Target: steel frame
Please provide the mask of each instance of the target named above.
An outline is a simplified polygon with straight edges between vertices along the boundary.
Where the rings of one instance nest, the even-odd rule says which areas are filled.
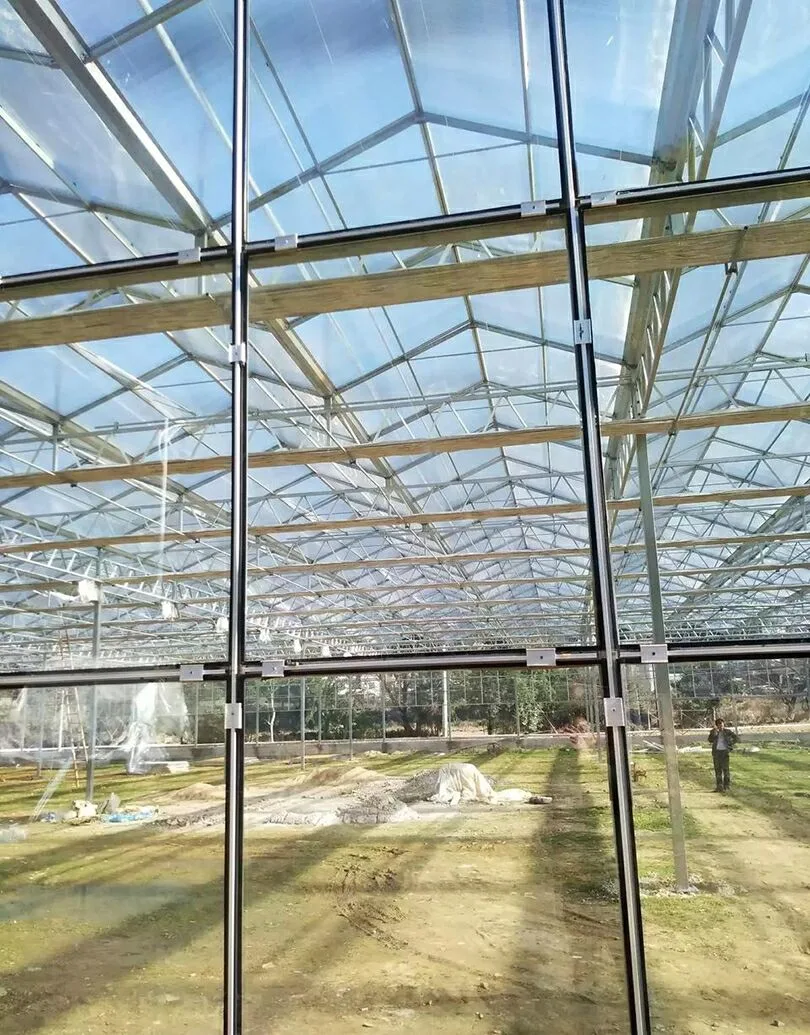
[[[776,300],[781,313],[792,294],[807,290],[798,274],[777,293],[735,309],[735,296],[749,256],[798,253],[806,227],[772,221],[772,202],[810,196],[810,169],[786,169],[791,148],[810,106],[810,91],[721,134],[719,128],[752,0],[678,0],[655,143],[650,156],[575,141],[568,102],[563,0],[548,0],[557,109],[557,136],[534,133],[529,91],[530,65],[523,0],[517,0],[524,126],[518,131],[424,110],[399,3],[389,0],[414,111],[336,154],[302,169],[297,177],[248,198],[247,103],[249,39],[270,60],[249,15],[249,0],[235,0],[233,185],[230,211],[213,217],[200,203],[99,63],[105,55],[196,5],[199,0],[173,0],[102,41],[86,46],[51,0],[9,0],[43,53],[2,48],[0,58],[60,69],[144,171],[177,218],[91,201],[67,181],[58,197],[25,182],[1,184],[86,264],[2,278],[0,300],[23,314],[25,302],[84,290],[88,297],[70,312],[3,322],[0,350],[17,347],[7,335],[29,329],[28,348],[47,343],[46,320],[77,327],[111,291],[121,291],[131,312],[166,311],[178,298],[171,281],[197,277],[203,297],[210,278],[230,273],[230,291],[202,312],[208,323],[230,323],[230,356],[220,332],[203,332],[223,353],[217,358],[169,330],[182,355],[139,379],[109,365],[102,368],[117,384],[107,397],[65,415],[6,385],[0,387],[0,416],[19,430],[0,435],[0,451],[30,449],[29,473],[0,477],[0,487],[16,491],[0,507],[13,540],[0,549],[31,582],[14,584],[14,593],[41,596],[95,572],[104,587],[104,640],[117,646],[166,599],[177,600],[200,621],[222,617],[221,603],[228,606],[226,657],[202,661],[202,679],[225,681],[230,714],[238,718],[248,679],[262,678],[262,662],[248,661],[248,596],[273,603],[338,595],[341,602],[300,613],[337,619],[324,629],[380,628],[380,643],[401,649],[339,658],[306,657],[284,663],[285,676],[525,666],[526,645],[560,618],[596,620],[593,645],[556,647],[558,666],[598,666],[610,702],[622,699],[622,665],[642,663],[641,645],[620,644],[610,556],[635,597],[646,580],[637,555],[646,548],[652,607],[622,608],[623,631],[644,628],[658,643],[664,639],[663,596],[681,600],[668,617],[670,662],[810,656],[810,639],[757,638],[758,623],[770,618],[777,602],[735,605],[730,638],[712,640],[721,594],[778,596],[781,618],[810,631],[806,585],[789,579],[809,565],[804,519],[806,453],[757,449],[754,472],[779,458],[796,463],[796,485],[746,478],[737,488],[673,491],[681,469],[708,476],[740,461],[729,438],[726,461],[708,454],[730,424],[809,419],[809,405],[753,408],[709,423],[686,412],[688,401],[713,384],[735,403],[755,371],[766,381],[797,366],[767,353],[768,330],[753,362],[712,365],[719,333],[743,313]],[[449,281],[442,259],[450,251],[460,267],[465,249],[485,255],[476,272],[520,270],[495,287],[569,282],[575,325],[573,345],[479,321],[464,290],[465,320],[339,386],[315,362],[299,336],[309,315],[285,319],[267,307],[263,270],[296,265],[312,272],[322,260],[350,259],[357,287],[374,279],[364,264],[368,256],[392,256],[390,270],[400,286],[427,260]],[[247,215],[412,126],[419,129],[443,213],[439,217],[300,236],[291,250],[280,239],[247,242]],[[451,215],[430,130],[437,123],[525,145],[534,210],[513,206]],[[231,455],[200,467],[212,477],[231,467],[230,494],[219,504],[167,477],[186,473],[181,460],[159,460],[159,440],[135,457],[81,424],[83,412],[126,393],[147,398],[180,441],[231,425]],[[584,230],[638,218],[659,258],[624,260],[629,249],[610,251],[625,272],[598,275],[635,293],[621,359],[594,350]],[[461,391],[438,394],[402,420],[396,410],[407,400],[346,404],[342,396],[466,333],[472,334],[481,380]],[[235,717],[226,733],[225,1032],[241,1033],[242,802],[243,730]],[[39,485],[82,485],[93,521],[111,508],[142,517],[127,501],[131,486],[175,510],[178,528],[121,535],[61,536],[65,514],[25,521],[15,505]],[[608,726],[633,1032],[649,1030],[624,730]],[[708,262],[728,261],[726,280],[710,323],[699,331],[701,359],[689,369],[660,371],[672,312],[685,264],[702,262],[695,244],[710,248]],[[508,402],[514,417],[477,432],[440,436],[408,448],[409,464],[396,466],[397,446],[371,441],[356,413],[388,410],[397,415],[376,439],[437,413],[479,403],[493,415],[498,402]],[[515,392],[492,382],[480,336],[486,331],[505,334],[526,346],[575,355],[577,377]],[[338,516],[310,521],[300,475],[255,501],[247,479],[262,463],[246,451],[251,422],[280,438],[267,466],[277,466],[288,431],[287,464],[320,463],[343,464],[343,473],[323,482],[324,503]],[[707,178],[715,148],[794,110],[796,121],[777,170],[715,180]],[[0,689],[181,679],[180,664],[108,666],[102,653],[97,667],[0,672]],[[552,503],[519,502],[507,447],[575,443],[585,428],[583,469],[559,472],[552,461],[520,460],[526,481],[556,478]],[[190,361],[231,392],[227,407],[204,418],[175,404],[147,382]],[[578,193],[576,152],[649,165],[650,185],[603,197]],[[133,258],[100,264],[49,215],[43,201],[78,205],[117,238]],[[248,410],[248,328],[254,336],[269,328],[303,377],[300,384],[257,368],[250,377],[268,400],[262,410]],[[117,218],[183,230],[200,248],[191,259],[182,251],[140,257],[114,224]],[[563,229],[568,243],[554,276],[526,271],[534,260],[490,243],[497,238]],[[402,652],[402,640],[421,623],[403,612],[434,609],[452,644],[502,638],[509,647]],[[54,608],[8,604],[20,646],[35,658],[39,634],[67,628],[63,607]],[[465,506],[434,507],[448,483],[427,480],[414,492],[405,477],[444,448],[460,483],[467,479]],[[762,205],[756,225],[698,236],[693,231],[698,212],[754,203]],[[560,148],[562,198],[536,203],[532,146]],[[650,471],[646,435],[691,427],[709,432],[698,459],[679,459],[675,434]],[[607,494],[603,482],[594,360],[613,365],[613,422],[607,422]],[[378,546],[350,561],[330,537],[352,531],[406,552],[395,558],[377,556]],[[553,397],[556,406],[581,414],[581,424],[537,429],[527,405]],[[293,518],[248,529],[249,509],[273,504],[291,499]],[[80,624],[88,656],[101,654],[101,603]],[[497,450],[496,458],[461,474],[456,453],[483,447]],[[656,548],[676,554],[672,569],[657,571],[654,507],[669,531]],[[623,498],[636,449],[646,470],[638,499]],[[42,143],[6,114],[4,121],[32,153],[48,158]],[[380,617],[368,623],[348,620],[378,594]],[[566,586],[587,585],[589,550],[597,607]],[[110,479],[114,464],[125,490],[117,496],[91,488]],[[370,584],[350,585],[342,571],[375,568]],[[575,528],[531,523],[579,515],[589,523]],[[442,566],[446,581],[426,583],[418,572],[425,566]],[[785,502],[760,523],[758,503],[782,497]],[[496,610],[505,601],[487,592],[509,586],[511,617]],[[465,593],[408,604],[416,591]],[[380,571],[408,569],[400,583],[377,581]],[[555,545],[535,550],[533,535],[541,526]],[[24,623],[35,614],[56,617],[41,629]],[[282,540],[290,531],[313,536],[291,547]],[[507,490],[509,505],[492,506],[491,492]],[[167,542],[178,555],[173,571],[165,572]],[[436,619],[427,619],[423,643],[436,639]],[[376,510],[375,518],[345,518],[359,507]],[[227,553],[209,540],[228,541],[230,568],[218,568]],[[652,401],[664,406],[665,417],[647,418]],[[607,513],[623,540],[610,543]],[[98,357],[74,344],[70,349],[98,365]],[[414,297],[449,297],[417,286]],[[128,546],[160,546],[135,558]],[[254,324],[247,319],[250,296],[258,301]],[[116,616],[125,609],[142,612],[130,622]],[[199,662],[196,642],[184,659]],[[442,539],[432,525],[451,525]],[[713,566],[688,566],[693,556]],[[397,252],[418,250],[406,263]],[[265,548],[275,563],[260,565]],[[584,484],[587,506],[575,499]]]

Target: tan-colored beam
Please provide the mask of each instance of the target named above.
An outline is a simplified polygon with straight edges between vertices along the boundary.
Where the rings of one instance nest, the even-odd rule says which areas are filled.
[[[315,262],[411,249],[418,249],[519,235],[534,234],[558,229],[562,226],[561,216],[549,213],[529,215],[498,224],[486,223],[465,225],[462,229],[447,227],[428,229],[422,228],[382,239],[378,238],[355,242],[338,242],[308,248],[304,251],[291,250],[269,251],[251,256],[251,268],[259,269],[297,264],[302,261]],[[663,218],[673,213],[690,213],[717,208],[810,197],[810,178],[796,183],[766,187],[758,186],[717,193],[680,202],[660,198],[642,203],[596,207],[585,211],[586,225],[598,225],[631,220]],[[124,286],[203,277],[230,272],[230,261],[227,257],[222,260],[180,264],[172,260],[149,271],[108,270],[82,279],[80,291],[110,290]],[[62,294],[72,289],[58,280],[24,286],[0,285],[0,302]]]
[[[566,282],[568,266],[565,250],[553,250],[500,258],[367,275],[256,288],[251,291],[251,316],[254,321],[366,308],[467,295],[546,286]],[[683,266],[700,266],[805,253],[810,249],[810,220],[797,220],[594,246],[588,249],[589,274],[596,279],[662,271]],[[51,316],[8,320],[0,325],[0,351],[54,345],[218,325],[227,322],[231,297],[227,293],[189,298],[173,299],[94,310],[84,310]]]
[[[572,424],[431,438],[359,443],[336,447],[274,450],[254,453],[249,456],[249,468],[256,469],[275,467],[353,462],[362,459],[372,460],[484,449],[499,449],[550,442],[577,441],[581,434],[579,426]],[[216,455],[198,458],[146,461],[129,464],[89,466],[0,477],[0,490],[13,490],[62,485],[75,485],[132,479],[158,478],[164,476],[193,475],[224,472],[230,469],[230,456]],[[607,437],[633,435],[673,434],[677,432],[810,419],[810,402],[782,406],[750,407],[701,413],[674,418],[647,418],[604,422],[601,433]]]
[[[365,529],[464,522],[483,523],[492,520],[514,520],[538,517],[555,516],[584,512],[584,505],[577,503],[566,503],[405,514],[381,514],[369,517],[296,522],[251,526],[250,533],[253,537],[328,532],[339,533]],[[125,549],[129,546],[168,543],[190,543],[229,538],[230,531],[227,527],[186,531],[168,529],[164,531],[118,536],[103,536],[71,539],[45,540],[33,543],[0,544],[0,555],[30,555],[58,550],[102,549],[106,548]],[[810,537],[810,532],[792,532],[744,536],[722,536],[659,543],[659,550],[674,550],[778,542],[798,542]],[[657,507],[680,505],[688,502],[701,503],[705,496],[662,496],[653,501]],[[625,545],[614,545],[613,549],[620,552],[644,550],[643,542]],[[563,550],[566,555],[587,554],[587,548]],[[608,506],[616,510],[615,501],[609,501]],[[796,489],[791,489],[789,494],[796,495]]]
[[[328,573],[356,570],[374,570],[402,567],[448,566],[473,562],[497,562],[555,556],[569,556],[576,552],[568,548],[532,550],[496,551],[375,558],[279,565],[271,567],[253,567],[248,570],[251,580],[277,575],[294,575]],[[759,499],[777,496],[810,496],[810,485],[778,489],[732,490],[696,496],[660,496],[655,499],[655,506],[698,505],[708,502],[727,502],[731,499]],[[213,569],[126,576],[105,579],[105,585],[116,586],[147,584],[160,581],[169,582],[228,579],[229,569]],[[1,586],[7,592],[29,592],[63,588],[76,580],[64,579],[20,584],[6,583]],[[629,499],[620,501],[611,501],[608,505],[611,509],[626,510],[639,510],[640,499]],[[584,504],[566,504],[562,506],[584,512]],[[549,576],[552,582],[566,582],[567,576]],[[674,549],[673,543],[659,543],[659,549]],[[739,537],[735,542],[742,542],[744,537]],[[619,551],[629,548],[615,547]]]

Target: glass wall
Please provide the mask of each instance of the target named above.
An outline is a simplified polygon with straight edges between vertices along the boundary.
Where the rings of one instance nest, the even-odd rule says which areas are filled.
[[[805,970],[808,899],[804,878],[807,856],[808,807],[806,801],[809,697],[805,659],[710,663],[628,668],[633,754],[633,796],[653,1019],[661,1025],[697,1026],[724,1023],[748,1032],[771,1026],[804,1026],[804,1006],[796,978]],[[676,750],[669,758],[663,728],[662,693],[672,696]],[[675,854],[686,860],[686,885],[680,888]]]
[[[195,686],[175,682],[92,687],[65,686],[0,692],[0,1014],[4,1034],[94,1035],[135,1025],[141,1030],[187,1026],[210,1035],[221,1031],[222,883],[224,787],[221,758],[206,760],[192,756]]]
[[[504,687],[519,684],[521,712],[528,732],[518,750],[513,737],[468,739],[461,694],[478,681],[478,672],[448,672],[455,749],[448,756],[446,740],[434,735],[432,750],[409,751],[402,723],[418,723],[419,709],[441,721],[441,674],[397,673],[402,698],[387,675],[388,742],[360,739],[365,731],[379,735],[380,707],[369,676],[354,694],[354,759],[346,744],[313,741],[313,714],[307,704],[306,760],[301,759],[294,737],[261,742],[246,769],[245,1005],[248,1028],[268,1024],[301,1032],[319,1024],[341,1029],[392,1026],[404,1032],[526,1029],[553,1024],[561,1031],[624,1029],[626,1013],[616,868],[604,746],[590,720],[596,687],[583,670],[572,670],[566,722],[557,694],[568,682],[564,673],[535,673],[532,681],[518,670],[498,673]],[[307,679],[308,700],[343,701],[342,723],[352,697],[348,680]],[[278,681],[274,697],[279,706],[276,722],[294,725],[295,699],[301,681]],[[556,733],[538,734],[543,708],[556,719]],[[437,704],[429,705],[431,680]]]
[[[0,644],[0,879],[5,883],[0,992],[3,1031],[94,1032],[111,1025],[219,1031],[224,957],[227,1035],[237,1035],[240,965],[251,1027],[494,1031],[626,1029],[625,965],[638,977],[636,1028],[646,1034],[632,855],[639,848],[655,1024],[799,1025],[793,981],[802,971],[802,781],[807,673],[802,661],[726,663],[754,641],[807,636],[807,303],[808,137],[806,0],[778,14],[770,1],[551,3],[540,0],[274,0],[99,4],[0,0]],[[638,643],[699,641],[714,659],[654,677],[629,671],[624,699],[605,710],[596,676],[616,660],[598,629],[614,602],[593,592],[591,534],[604,504],[620,638],[633,659]],[[240,948],[240,813],[229,811],[227,912],[219,884],[226,814],[223,769],[247,827],[245,953]],[[589,652],[587,667],[524,668],[527,647]],[[231,163],[242,129],[231,72],[246,57],[247,170]],[[470,764],[474,801],[435,785],[439,769]],[[568,299],[584,220],[591,298]],[[718,712],[726,719],[731,784],[707,746]],[[567,121],[565,41],[547,27],[565,9],[573,130]],[[247,239],[230,242],[235,203],[248,205]],[[482,668],[441,672],[443,655],[457,650]],[[404,655],[428,655],[435,671],[406,672]],[[592,464],[584,464],[582,396],[596,405],[584,422]],[[624,767],[622,722],[631,725],[632,765]],[[660,550],[661,609],[651,544]],[[282,673],[255,682],[264,661]],[[519,663],[492,667],[502,650]]]

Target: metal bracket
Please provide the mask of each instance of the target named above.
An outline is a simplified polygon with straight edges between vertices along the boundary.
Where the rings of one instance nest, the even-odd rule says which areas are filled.
[[[238,730],[243,728],[243,707],[241,703],[227,703],[224,708],[224,726],[225,730]]]
[[[610,191],[596,192],[591,194],[590,199],[592,207],[603,207],[617,204],[618,198],[618,193],[615,189]]]
[[[274,239],[274,251],[278,251],[294,249],[298,247],[298,236],[297,232],[292,234],[279,236]]]
[[[640,644],[640,658],[641,664],[664,664],[668,662],[668,648],[666,644]]]
[[[556,648],[528,648],[526,651],[526,667],[542,667],[544,668],[556,667]]]
[[[520,208],[520,213],[521,217],[536,215],[546,215],[547,207],[545,200],[538,200],[521,203]]]
[[[178,252],[177,260],[178,264],[189,264],[199,262],[201,257],[201,248],[198,246],[183,250]]]
[[[278,659],[270,659],[261,662],[261,678],[283,678],[284,674],[284,658]]]
[[[204,668],[203,664],[181,664],[179,672],[179,682],[200,682],[203,680]]]
[[[228,356],[230,365],[237,362],[246,363],[247,359],[247,348],[246,343],[243,343],[239,346],[229,345]]]
[[[573,320],[573,332],[575,344],[592,344],[593,342],[591,319],[585,319],[583,320]]]
[[[626,726],[624,704],[623,699],[619,698],[605,698],[604,702],[605,722],[607,727],[622,727]]]

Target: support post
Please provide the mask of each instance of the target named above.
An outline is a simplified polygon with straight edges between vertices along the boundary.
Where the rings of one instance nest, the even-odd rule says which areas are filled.
[[[306,760],[306,677],[302,677],[300,691],[300,736],[301,758],[301,769],[305,768]]]
[[[382,741],[384,745],[387,738],[387,713],[386,704],[387,682],[387,677],[384,673],[380,675],[381,697],[381,708],[382,730]]]
[[[448,743],[451,739],[451,725],[449,704],[448,681],[448,674],[447,670],[443,670],[442,675],[442,736]]]
[[[563,0],[547,0],[551,61],[557,131],[562,203],[569,268],[569,286],[573,324],[579,408],[582,431],[583,461],[593,587],[593,601],[596,641],[606,714],[610,717],[607,726],[608,770],[616,846],[631,1033],[635,1035],[650,1035],[651,1028],[644,952],[626,729],[623,719],[623,682],[620,662],[618,628],[610,556],[610,539],[604,486],[596,370],[594,354],[584,224],[580,210],[563,7]]]
[[[685,836],[669,667],[668,663],[651,665],[658,706],[660,731],[665,757],[669,812],[672,841],[676,889],[685,892],[690,886],[685,841]],[[663,643],[667,640],[662,598],[650,470],[646,436],[636,436],[636,460],[639,478],[639,489],[650,599],[653,638],[656,643]]]
[[[354,689],[350,684],[348,695],[348,732],[349,758],[353,760],[353,703]]]
[[[39,752],[36,758],[36,776],[42,776],[42,761],[44,757],[44,710],[46,710],[46,699],[48,695],[48,691],[45,687],[40,687],[39,692]]]
[[[199,741],[199,710],[200,698],[199,683],[195,683],[195,690],[194,721],[194,745],[198,747]]]
[[[93,802],[94,796],[95,761],[97,749],[98,703],[98,686],[94,683],[90,688],[89,739],[86,762],[86,776],[85,801]],[[101,585],[97,581],[97,598],[93,604],[92,658],[94,664],[99,665],[102,619],[102,592]],[[100,555],[97,562],[97,575],[100,574]]]
[[[514,682],[514,697],[515,719],[516,743],[519,747],[522,734],[521,728],[519,702],[519,696],[518,677],[515,673]]]
[[[244,744],[245,655],[246,651],[248,403],[248,270],[246,250],[247,216],[247,168],[249,27],[250,21],[249,0],[233,0],[234,23],[232,167],[231,374],[231,514],[228,661],[226,684],[226,704],[225,761],[224,970],[224,1035],[242,1035],[242,992]]]

